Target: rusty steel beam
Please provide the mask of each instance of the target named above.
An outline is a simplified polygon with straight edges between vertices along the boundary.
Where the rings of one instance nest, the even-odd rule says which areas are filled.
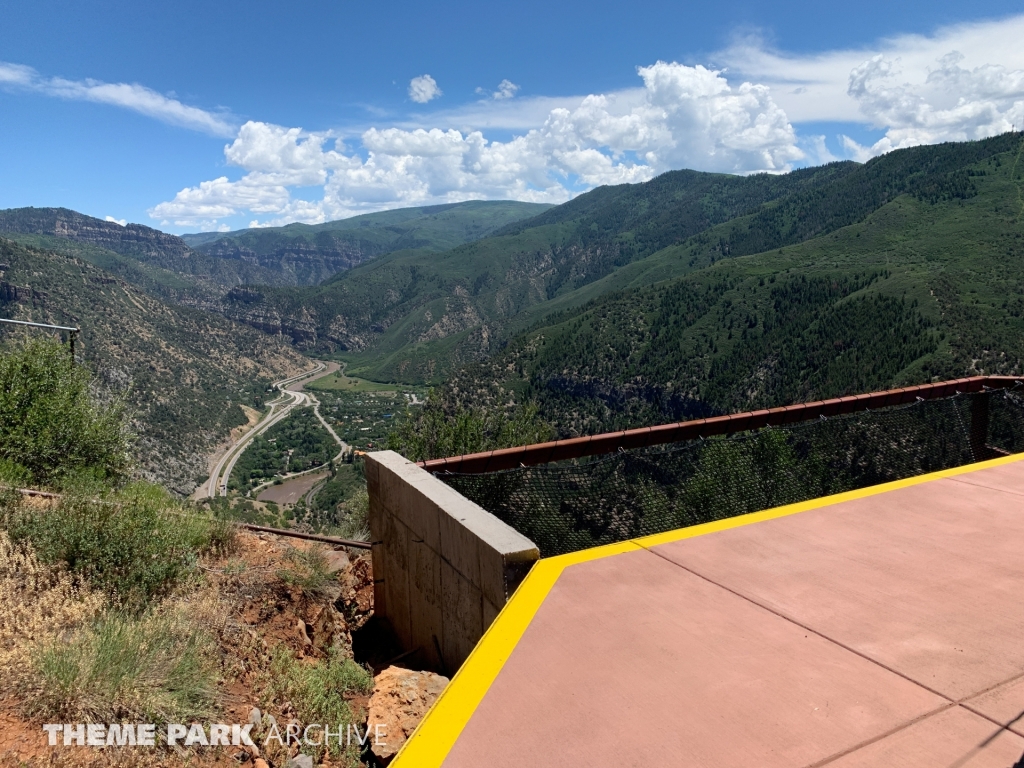
[[[336,537],[305,533],[292,530],[273,528],[246,523],[242,523],[238,526],[249,531],[270,533],[276,535],[349,547],[370,550],[371,546],[370,542],[344,539]]]
[[[1024,377],[998,376],[978,376],[966,378],[748,412],[569,439],[418,462],[419,466],[431,472],[483,473],[604,454],[613,452],[736,433],[771,426],[782,426],[815,419],[911,403],[919,399],[937,399],[961,393],[981,392],[986,389],[1008,388],[1024,382]]]

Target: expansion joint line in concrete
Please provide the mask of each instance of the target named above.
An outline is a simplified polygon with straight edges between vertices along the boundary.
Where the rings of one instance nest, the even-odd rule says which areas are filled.
[[[984,690],[972,693],[968,696],[955,700],[938,691],[866,654],[820,631],[814,629],[794,618],[746,594],[725,585],[690,567],[683,565],[648,547],[643,547],[650,553],[698,578],[735,596],[839,647],[945,700],[946,704],[902,724],[886,732],[866,740],[805,767],[808,768],[820,768],[844,756],[899,732],[919,722],[956,706],[960,706],[997,726],[997,730],[978,747],[984,746],[1003,730],[1008,730],[1013,721],[1004,724],[984,713],[972,708],[965,702],[1011,682],[1024,676],[1024,674],[1015,676],[997,683]],[[1024,712],[1017,719],[1024,717]]]
[[[562,573],[567,567],[628,552],[649,551],[655,546],[779,518],[945,478],[949,478],[1022,460],[1024,454],[1016,454],[767,510],[540,560],[536,563],[480,640],[478,644],[397,755],[392,768],[440,768],[450,751]],[[956,706],[974,710],[917,682],[871,658],[721,585],[715,584],[881,667],[946,700],[948,704],[894,729],[895,733],[923,719]],[[812,765],[821,767],[843,755],[834,755]],[[885,737],[888,733],[847,750],[845,754]],[[1005,725],[976,712],[1003,730]],[[716,584],[700,574],[689,571],[711,583]]]

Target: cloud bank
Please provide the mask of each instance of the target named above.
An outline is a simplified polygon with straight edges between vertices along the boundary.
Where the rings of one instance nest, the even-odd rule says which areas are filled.
[[[44,77],[33,68],[23,65],[0,62],[0,87],[36,92],[53,97],[106,104],[130,110],[172,125],[200,131],[220,137],[233,137],[237,131],[237,125],[228,115],[193,107],[141,85],[125,83],[107,83],[92,79],[72,80],[56,77]]]
[[[0,62],[0,89],[117,106],[180,127],[230,139],[223,156],[232,171],[184,189],[148,212],[163,225],[222,230],[225,220],[244,216],[254,227],[300,221],[314,223],[387,208],[487,198],[503,198],[558,203],[598,185],[643,181],[669,169],[685,168],[730,173],[783,172],[797,166],[845,157],[865,161],[884,152],[920,144],[979,139],[1024,126],[1024,14],[1009,18],[943,27],[928,35],[905,35],[882,39],[873,46],[799,54],[776,50],[757,39],[742,39],[697,66],[661,61],[637,68],[638,86],[604,94],[523,97],[517,84],[504,78],[494,90],[478,88],[479,100],[441,110],[421,111],[348,135],[252,121],[241,124],[227,112],[204,110],[138,84],[46,77],[27,65]],[[863,145],[846,135],[818,136],[808,125],[823,122],[865,127],[882,134]],[[427,73],[409,81],[408,96],[415,104],[428,104],[443,95],[437,81]]]
[[[811,55],[795,55],[770,49],[758,40],[743,40],[714,57],[731,72],[767,85],[776,101],[793,122],[827,121],[860,123],[885,132],[885,136],[871,147],[862,147],[847,136],[842,142],[854,159],[863,160],[893,149],[920,144],[985,138],[1024,125],[1024,14],[1010,18],[943,27],[931,35],[905,35],[884,39],[871,48],[828,51]]]
[[[359,136],[359,147],[350,150],[331,134],[248,121],[225,151],[226,162],[246,172],[235,182],[225,176],[181,190],[173,199],[153,207],[150,216],[180,226],[212,226],[217,219],[249,212],[259,215],[251,225],[276,225],[292,221],[314,223],[385,208],[489,198],[559,203],[592,186],[644,181],[668,169],[686,167],[733,173],[785,171],[806,157],[784,112],[773,102],[768,87],[745,82],[733,87],[720,72],[700,66],[661,62],[637,69],[644,86],[626,92],[582,97],[573,105],[550,108],[542,124],[506,141],[488,140],[481,131],[433,128],[370,128]],[[322,187],[322,198],[313,201],[291,197],[290,187]],[[510,81],[504,91],[515,95]]]

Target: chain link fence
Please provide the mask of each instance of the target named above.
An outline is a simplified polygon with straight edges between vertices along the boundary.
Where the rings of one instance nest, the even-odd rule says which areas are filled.
[[[437,472],[440,479],[534,541],[546,557],[690,526],[932,472],[1024,450],[1024,388],[1013,388],[920,401],[907,405],[843,415],[815,421],[570,461],[476,474]]]

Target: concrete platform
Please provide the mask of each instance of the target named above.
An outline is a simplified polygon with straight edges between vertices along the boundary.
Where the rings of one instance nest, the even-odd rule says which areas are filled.
[[[1024,768],[1024,456],[1016,456],[538,562],[396,760],[397,768],[494,768],[530,766],[678,766],[766,768],[892,766],[911,768]]]

